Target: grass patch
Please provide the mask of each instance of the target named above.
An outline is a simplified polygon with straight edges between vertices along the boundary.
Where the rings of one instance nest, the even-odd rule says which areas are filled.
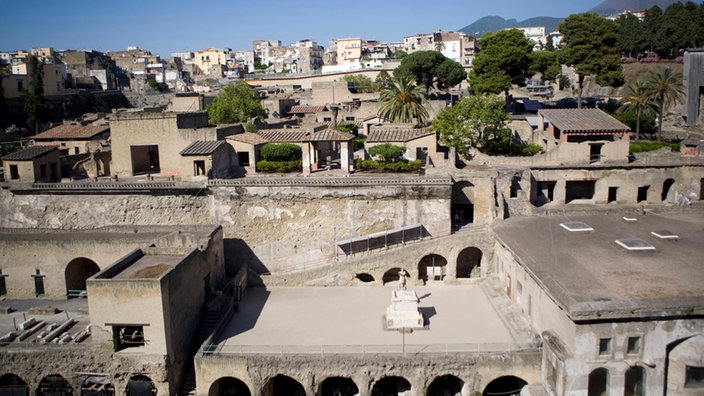
[[[678,143],[671,143],[659,141],[640,141],[636,142],[630,142],[629,153],[638,153],[658,150],[664,147],[670,147],[673,152],[679,152],[680,146]]]

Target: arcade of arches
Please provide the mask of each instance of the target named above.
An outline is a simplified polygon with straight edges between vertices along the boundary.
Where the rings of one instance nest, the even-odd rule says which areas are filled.
[[[318,386],[315,395],[320,396],[351,396],[365,393],[374,396],[394,396],[411,394],[413,386],[409,380],[400,376],[385,376],[370,384],[372,388],[365,392],[361,392],[358,386],[352,378],[340,376],[325,378]],[[279,374],[267,381],[261,390],[261,396],[276,396],[283,395],[306,396],[304,386],[296,380],[288,376]],[[424,394],[428,396],[459,396],[468,391],[463,380],[453,375],[441,375],[433,379],[428,386]],[[235,377],[222,377],[213,382],[208,391],[208,396],[248,396],[258,393],[254,390],[250,390],[245,383]],[[491,381],[482,392],[482,396],[499,395],[519,395],[523,387],[527,385],[526,381],[518,377],[512,376],[502,376]]]
[[[67,264],[65,271],[65,281],[67,293],[70,296],[76,292],[86,290],[86,280],[93,275],[99,272],[101,270],[95,262],[87,258],[81,257],[74,259]]]

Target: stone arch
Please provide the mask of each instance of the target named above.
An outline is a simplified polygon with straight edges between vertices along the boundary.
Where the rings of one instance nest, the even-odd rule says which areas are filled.
[[[418,264],[418,279],[423,281],[434,280],[442,280],[446,274],[447,259],[440,255],[436,254],[428,254],[421,259]],[[429,274],[429,268],[434,268],[435,272]]]
[[[683,394],[693,388],[701,388],[704,384],[702,377],[702,373],[704,373],[704,334],[690,335],[671,342],[666,346],[665,383],[666,386],[665,393],[670,394]]]
[[[242,381],[233,377],[221,377],[212,383],[208,392],[208,396],[251,396],[251,392],[246,384]]]
[[[155,385],[151,379],[147,376],[143,375],[132,375],[129,379],[127,383],[126,394],[128,396],[153,396],[157,394],[157,389]]]
[[[28,384],[20,377],[12,373],[8,373],[0,376],[0,396],[29,396],[29,392],[30,393]]]
[[[451,375],[444,375],[435,378],[432,382],[428,388],[426,395],[429,396],[461,396],[462,387],[464,386],[464,382],[459,378],[455,376]]]
[[[84,257],[79,257],[70,261],[67,265],[65,271],[65,278],[67,293],[67,295],[71,295],[70,291],[75,290],[79,290],[83,291],[86,290],[86,280],[91,276],[99,272],[100,270],[99,266],[92,260]]]
[[[629,367],[625,374],[624,396],[645,396],[646,378],[646,373],[644,367],[640,366]]]
[[[81,386],[81,396],[115,396],[115,388],[110,379],[106,377],[91,376],[86,378],[83,382]]]
[[[674,184],[675,180],[671,178],[667,178],[663,183],[663,186],[661,196],[661,201],[665,201],[671,188]]]
[[[322,381],[319,387],[318,396],[353,396],[359,394],[359,389],[353,380],[348,377],[329,377]]]
[[[508,375],[510,376],[505,376],[499,377],[491,381],[485,388],[482,394],[483,396],[502,395],[509,396],[520,395],[522,389],[527,383],[526,381],[519,377]]]
[[[262,391],[262,396],[277,396],[281,395],[290,396],[306,396],[305,390],[302,384],[293,378],[280,374],[268,380]]]
[[[357,273],[355,277],[357,279],[364,283],[370,283],[375,281],[374,277],[371,274],[367,273]]]
[[[588,379],[588,396],[609,396],[609,373],[608,369],[604,368],[597,368],[590,373]]]
[[[480,272],[481,264],[483,253],[478,247],[467,247],[460,252],[457,258],[456,265],[456,278],[463,278],[478,277]]]
[[[36,393],[37,396],[42,396],[46,395],[55,396],[71,396],[73,393],[73,389],[66,379],[60,375],[56,374],[52,374],[45,377],[41,380],[38,386]]]
[[[399,279],[399,274],[403,269],[399,267],[395,267],[388,270],[383,274],[382,279],[382,284],[386,284],[392,282],[398,281]]]
[[[410,393],[411,389],[411,383],[405,378],[397,376],[387,376],[376,381],[371,390],[371,395],[390,396],[394,396],[408,392]]]

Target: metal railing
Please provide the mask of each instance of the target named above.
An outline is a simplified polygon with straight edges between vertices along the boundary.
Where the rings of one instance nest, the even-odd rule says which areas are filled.
[[[509,343],[478,343],[456,344],[399,344],[365,345],[226,345],[220,344],[216,345],[208,344],[204,345],[201,351],[203,355],[210,355],[214,354],[225,355],[311,355],[325,356],[346,355],[396,355],[409,354],[413,355],[426,354],[444,355],[455,354],[486,354],[524,352],[538,352],[542,349],[538,344],[530,343],[525,344]]]

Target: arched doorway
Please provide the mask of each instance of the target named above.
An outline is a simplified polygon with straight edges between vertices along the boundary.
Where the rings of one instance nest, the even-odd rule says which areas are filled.
[[[437,254],[430,254],[425,256],[419,261],[418,268],[418,279],[423,281],[434,280],[442,280],[446,273],[447,260],[443,257]]]
[[[605,396],[609,395],[609,373],[607,369],[603,368],[599,368],[594,370],[589,374],[588,383],[588,396]]]
[[[149,377],[142,375],[134,375],[129,378],[127,385],[126,394],[128,396],[151,396],[156,395],[157,391],[156,387],[153,382]]]
[[[277,375],[269,380],[263,389],[262,396],[305,396],[306,393],[303,387],[299,382],[292,378],[284,375]]]
[[[356,275],[356,279],[357,279],[364,283],[370,283],[375,281],[373,280],[375,280],[373,276],[367,273],[359,273],[357,274]]]
[[[67,264],[65,271],[65,278],[67,294],[68,298],[79,296],[81,292],[86,290],[86,280],[91,276],[99,272],[101,270],[95,262],[87,258],[80,257],[74,259]]]
[[[675,180],[671,178],[669,178],[664,181],[663,186],[661,197],[661,201],[665,201],[670,190],[672,186],[675,182]]]
[[[343,377],[332,377],[324,379],[320,386],[319,396],[353,396],[359,394],[359,389],[351,378]]]
[[[411,392],[411,385],[409,381],[402,377],[392,376],[382,378],[374,384],[371,394],[373,396],[393,396],[402,395],[406,392]]]
[[[62,376],[54,374],[55,375],[49,375],[43,378],[40,382],[37,391],[37,396],[71,396],[73,391],[71,386]]]
[[[446,375],[435,378],[428,388],[427,396],[461,396],[461,391],[464,384],[462,380],[455,376],[451,375]]]
[[[233,377],[222,377],[215,381],[210,387],[208,394],[208,396],[250,396],[251,392],[245,383],[238,379]]]
[[[395,267],[390,269],[383,274],[382,280],[382,284],[387,284],[387,283],[399,281],[399,273],[404,269],[397,267]]]
[[[0,396],[29,396],[29,387],[27,383],[20,377],[11,373],[0,376]]]
[[[509,396],[515,396],[520,395],[522,388],[528,383],[524,380],[515,376],[503,376],[493,380],[487,385],[482,394],[484,396],[500,395]]]
[[[625,376],[624,396],[644,396],[645,394],[646,376],[644,367],[639,366],[631,367],[626,371]]]
[[[463,278],[478,277],[480,274],[480,267],[483,254],[481,250],[475,247],[469,247],[462,250],[459,254],[457,259],[456,276],[458,278]]]
[[[95,376],[90,376],[82,383],[81,390],[81,396],[113,396],[115,393],[114,385],[112,383],[109,378],[105,377]]]

